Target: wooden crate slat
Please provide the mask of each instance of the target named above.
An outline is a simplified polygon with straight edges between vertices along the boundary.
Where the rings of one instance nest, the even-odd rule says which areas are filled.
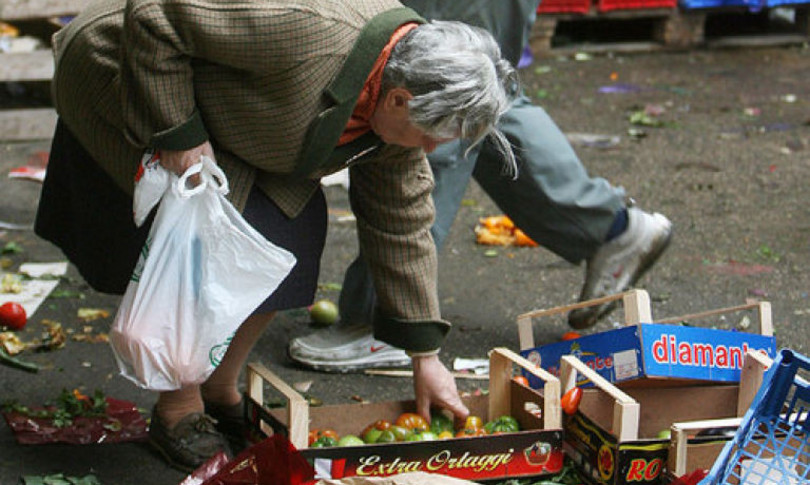
[[[30,81],[49,80],[53,77],[54,69],[53,53],[47,49],[42,49],[31,52],[19,53],[0,53],[0,81]]]
[[[81,11],[84,7],[90,3],[90,0],[3,0],[0,3],[0,19],[7,21],[67,15],[74,15]]]
[[[57,115],[54,109],[50,108],[34,109],[0,110],[0,141],[15,141],[48,139],[52,137],[56,125]]]

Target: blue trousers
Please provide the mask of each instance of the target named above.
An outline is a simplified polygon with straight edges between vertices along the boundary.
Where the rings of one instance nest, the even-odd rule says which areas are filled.
[[[603,178],[590,177],[565,136],[542,108],[532,104],[528,98],[522,96],[501,119],[499,127],[510,141],[518,158],[519,170],[517,179],[505,174],[503,158],[485,142],[467,152],[460,142],[453,142],[439,146],[429,157],[436,184],[432,193],[437,214],[431,231],[438,250],[443,246],[472,176],[499,208],[514,221],[516,225],[540,245],[574,264],[588,258],[603,244],[617,212],[624,207],[624,190],[612,186]],[[348,323],[370,322],[376,300],[371,275],[360,256],[347,269],[339,302],[342,321]]]

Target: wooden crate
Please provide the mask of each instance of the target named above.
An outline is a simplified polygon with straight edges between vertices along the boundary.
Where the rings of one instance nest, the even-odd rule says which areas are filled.
[[[0,22],[8,23],[20,30],[20,34],[41,39],[42,47],[30,52],[12,53],[0,53],[0,83],[48,83],[53,76],[54,68],[53,56],[50,47],[50,36],[62,26],[57,17],[76,15],[91,0],[3,0],[0,4]],[[52,107],[16,107],[0,110],[0,140],[12,141],[51,138],[56,122],[56,113]],[[46,85],[42,90],[50,89]]]

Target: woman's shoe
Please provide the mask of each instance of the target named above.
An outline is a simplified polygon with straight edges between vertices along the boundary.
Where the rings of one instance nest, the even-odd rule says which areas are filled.
[[[215,427],[215,421],[211,416],[201,413],[193,413],[180,420],[173,428],[169,429],[162,421],[153,407],[148,434],[150,443],[162,454],[173,467],[191,473],[217,453],[223,452],[230,457],[232,456],[228,441]]]
[[[226,437],[231,449],[235,455],[248,446],[247,429],[245,418],[245,401],[243,397],[238,404],[229,406],[216,404],[204,401],[205,413],[213,418],[216,422],[215,426],[218,431]]]

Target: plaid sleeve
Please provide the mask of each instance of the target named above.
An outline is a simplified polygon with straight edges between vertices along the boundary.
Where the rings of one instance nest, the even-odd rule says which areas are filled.
[[[432,173],[422,150],[409,149],[388,145],[383,148],[376,163],[358,165],[350,169],[350,194],[353,210],[357,218],[359,245],[373,273],[378,306],[375,322],[375,336],[398,347],[413,351],[430,351],[439,347],[451,324],[441,320],[438,298],[438,275],[436,249],[430,233],[434,212],[431,194],[434,185]]]

